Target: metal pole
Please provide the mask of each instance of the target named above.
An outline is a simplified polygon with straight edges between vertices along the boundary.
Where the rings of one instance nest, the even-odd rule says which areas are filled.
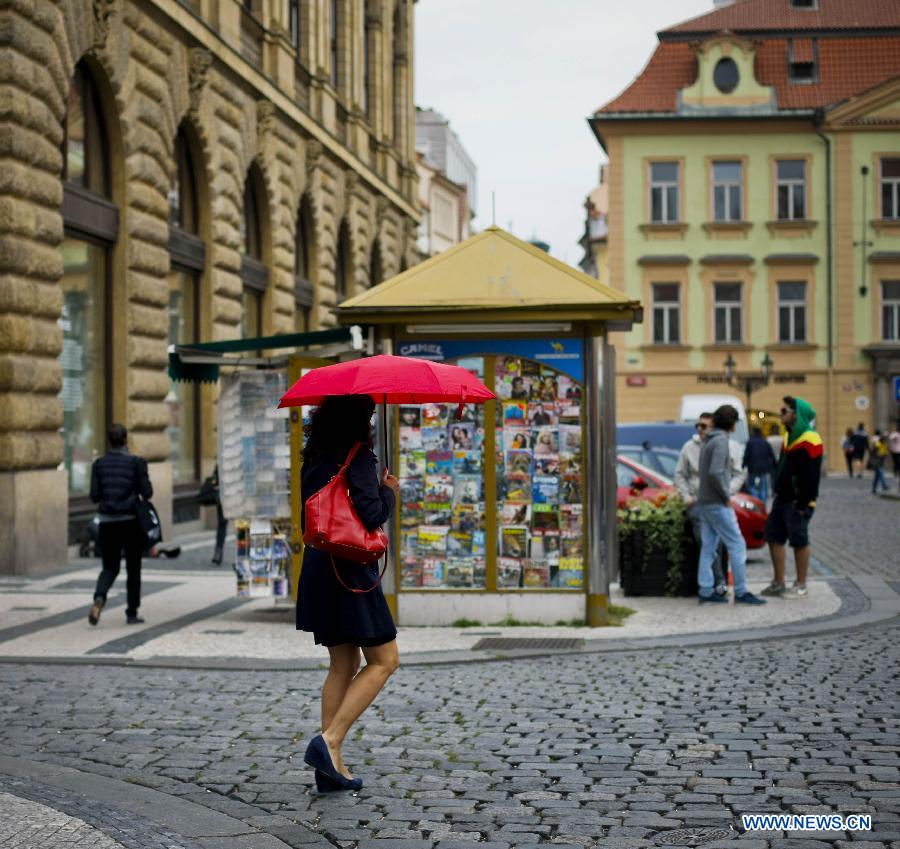
[[[587,454],[585,469],[588,515],[584,517],[584,527],[588,543],[587,582],[587,625],[594,627],[608,624],[609,585],[611,570],[618,547],[614,508],[612,512],[612,536],[610,532],[609,490],[615,495],[614,470],[611,464],[614,453],[615,420],[614,386],[610,389],[610,378],[615,379],[610,371],[611,351],[602,335],[592,335],[587,338],[585,381],[585,402],[587,406]]]

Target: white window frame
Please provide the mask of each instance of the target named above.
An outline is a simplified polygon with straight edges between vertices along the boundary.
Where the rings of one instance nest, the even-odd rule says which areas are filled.
[[[742,344],[744,339],[743,312],[743,283],[735,281],[718,281],[713,284],[713,336],[715,344]],[[719,301],[718,296],[720,286],[739,286],[739,298],[735,301],[727,300]],[[724,338],[719,338],[717,331],[718,325],[718,316],[720,309],[725,315],[725,331]],[[733,331],[733,315],[736,311],[738,318],[738,333],[736,339]]]
[[[740,160],[716,160],[711,163],[711,201],[712,221],[722,223],[739,222],[743,220],[743,191],[744,163]],[[739,169],[737,180],[716,180],[715,171],[717,165],[737,165]],[[721,187],[724,191],[724,217],[718,217],[716,213],[716,189]],[[730,215],[732,192],[737,192],[739,215],[736,219]]]
[[[652,319],[651,324],[652,344],[657,345],[674,345],[681,344],[681,287],[679,283],[665,282],[651,283],[652,311]],[[663,301],[657,300],[657,288],[663,286],[674,286],[678,295],[674,301],[665,300]],[[662,340],[657,340],[656,329],[658,316],[662,323]],[[673,327],[675,332],[673,337]]]
[[[778,344],[803,344],[807,342],[808,334],[808,311],[807,307],[808,285],[806,281],[796,280],[777,281],[777,316]],[[803,299],[787,298],[782,297],[782,285],[803,285]],[[787,338],[782,337],[782,310],[787,310],[787,323],[788,329]],[[798,338],[797,327],[797,316],[802,312],[803,322],[803,336]]]
[[[776,219],[780,221],[801,221],[807,219],[806,211],[807,207],[806,166],[806,159],[793,160],[789,159],[780,159],[775,162],[776,174],[776,182],[775,208]],[[783,162],[793,162],[801,162],[803,169],[803,178],[779,178],[778,173],[778,166]],[[788,193],[788,213],[787,217],[781,217],[779,197],[781,188],[785,188]],[[801,187],[802,193],[803,214],[798,216],[796,208],[794,188]]]
[[[881,210],[881,218],[889,220],[896,220],[900,219],[900,176],[894,176],[886,177],[882,174],[885,160],[896,160],[900,161],[900,155],[896,156],[886,156],[881,158],[879,164],[880,176],[879,194]],[[884,190],[885,186],[889,186],[891,191],[892,214],[888,215],[884,205]]]
[[[894,280],[881,280],[881,332],[882,340],[886,342],[900,342],[900,293],[897,297],[886,298],[885,293],[887,284],[896,284],[900,289],[900,281]]]
[[[663,224],[678,223],[680,219],[680,192],[681,162],[668,160],[649,163],[649,215],[651,223]],[[673,165],[676,170],[676,180],[653,180],[653,169],[655,165]],[[660,191],[661,202],[660,207],[662,215],[658,220],[653,217],[653,195],[656,190]],[[674,210],[669,209],[669,189],[675,188]]]

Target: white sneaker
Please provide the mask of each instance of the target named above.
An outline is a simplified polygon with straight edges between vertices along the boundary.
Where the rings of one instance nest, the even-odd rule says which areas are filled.
[[[783,598],[788,599],[796,599],[805,598],[808,594],[808,590],[805,584],[802,585],[795,583],[790,587],[785,589],[782,595]]]

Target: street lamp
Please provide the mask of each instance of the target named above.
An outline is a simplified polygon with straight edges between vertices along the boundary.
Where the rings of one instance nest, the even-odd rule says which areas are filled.
[[[735,369],[736,363],[730,351],[724,364],[726,381],[729,386],[740,387],[747,397],[746,410],[750,410],[752,406],[752,394],[757,390],[769,384],[774,368],[774,362],[767,351],[761,363],[761,372],[757,374],[738,374]]]

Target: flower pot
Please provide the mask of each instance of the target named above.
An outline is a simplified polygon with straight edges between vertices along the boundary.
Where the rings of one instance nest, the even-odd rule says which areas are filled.
[[[655,545],[648,550],[649,543],[643,530],[638,527],[620,535],[620,582],[625,596],[664,596],[668,595],[691,596],[697,594],[697,561],[699,553],[688,523],[682,538],[682,566],[680,579],[674,589],[670,587],[669,573],[671,566],[670,551]]]

